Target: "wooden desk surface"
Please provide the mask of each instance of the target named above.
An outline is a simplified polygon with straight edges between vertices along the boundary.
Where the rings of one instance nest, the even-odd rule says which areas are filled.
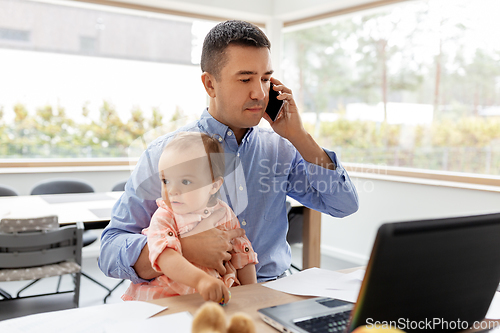
[[[276,330],[264,322],[259,316],[257,310],[265,307],[277,305],[310,298],[305,296],[297,296],[284,293],[265,287],[260,284],[254,284],[235,287],[230,289],[231,293],[231,300],[229,304],[223,308],[227,314],[228,318],[236,312],[243,312],[252,317],[256,325],[256,331],[260,333],[273,333],[277,332]],[[205,303],[202,297],[198,293],[190,295],[173,297],[151,301],[151,303],[157,304],[163,306],[168,306],[169,308],[154,316],[159,316],[171,314],[179,312],[188,311],[194,315],[199,307]]]
[[[250,316],[254,320],[256,327],[256,331],[260,333],[276,333],[277,331],[261,319],[257,311],[258,309],[311,298],[306,296],[297,296],[280,292],[263,286],[262,284],[254,284],[235,287],[230,289],[232,296],[230,303],[223,308],[228,319],[237,312],[243,312]],[[155,315],[155,317],[186,311],[190,312],[193,316],[205,302],[198,293],[189,295],[173,297],[151,301],[151,303],[169,307],[167,309]],[[500,325],[500,320],[492,320],[484,319],[484,326],[492,328],[496,325]],[[484,330],[478,329],[474,330],[470,329],[463,333],[474,332],[481,332]],[[358,268],[342,270],[343,273],[347,273]]]

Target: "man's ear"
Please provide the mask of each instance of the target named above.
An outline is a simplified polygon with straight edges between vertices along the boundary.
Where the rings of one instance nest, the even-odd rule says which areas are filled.
[[[223,183],[223,179],[222,177],[218,177],[212,184],[212,188],[210,190],[210,194],[212,195],[218,192]]]
[[[207,72],[203,72],[202,76],[201,74],[201,79],[203,83],[205,89],[208,95],[212,98],[216,97],[215,88],[215,79],[212,75]]]

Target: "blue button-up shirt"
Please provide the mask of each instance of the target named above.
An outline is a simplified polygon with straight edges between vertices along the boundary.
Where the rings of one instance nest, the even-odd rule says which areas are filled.
[[[330,170],[305,161],[291,143],[277,134],[273,130],[254,127],[249,129],[239,145],[230,128],[214,119],[206,109],[199,120],[176,131],[199,131],[217,137],[223,145],[226,158],[226,170],[223,186],[220,190],[222,199],[228,203],[237,216],[258,257],[256,269],[259,282],[275,278],[288,269],[291,263],[291,251],[286,239],[288,228],[286,205],[286,195],[294,198],[305,206],[336,217],[344,217],[358,210],[358,198],[356,190],[334,152],[324,149],[336,166],[336,170]],[[165,146],[176,132],[164,135],[152,142],[141,156],[125,187],[125,192],[113,207],[111,221],[102,234],[99,266],[106,275],[118,278],[125,278],[137,283],[146,281],[137,276],[133,266],[146,242],[146,236],[141,234],[142,229],[148,227],[151,217],[157,208],[155,200],[161,196],[161,186],[158,174],[158,162]]]

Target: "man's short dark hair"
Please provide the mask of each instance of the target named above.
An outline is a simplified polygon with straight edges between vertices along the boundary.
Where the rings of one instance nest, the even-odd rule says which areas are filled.
[[[247,46],[260,48],[267,47],[269,50],[271,45],[266,35],[255,25],[244,21],[232,20],[220,23],[211,29],[204,40],[201,59],[201,70],[214,75],[215,79],[219,80],[220,76],[220,72],[227,62],[226,48],[230,45]]]

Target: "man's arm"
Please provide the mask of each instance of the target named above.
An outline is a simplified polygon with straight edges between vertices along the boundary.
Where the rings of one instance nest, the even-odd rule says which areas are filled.
[[[151,280],[163,274],[153,269],[151,263],[149,259],[149,248],[147,242],[141,252],[136,262],[133,267],[137,275],[141,278],[147,280]]]
[[[295,167],[290,173],[289,180],[292,188],[288,195],[307,206],[335,217],[343,217],[358,211],[359,203],[357,192],[345,169],[340,164],[335,153],[326,149],[321,148],[308,132],[303,127],[297,107],[292,95],[292,91],[276,79],[272,78],[274,89],[281,92],[278,98],[285,101],[282,112],[276,121],[272,122],[266,113],[264,117],[271,125],[273,129],[277,134],[286,139],[293,145],[300,155],[296,157],[293,163]]]

